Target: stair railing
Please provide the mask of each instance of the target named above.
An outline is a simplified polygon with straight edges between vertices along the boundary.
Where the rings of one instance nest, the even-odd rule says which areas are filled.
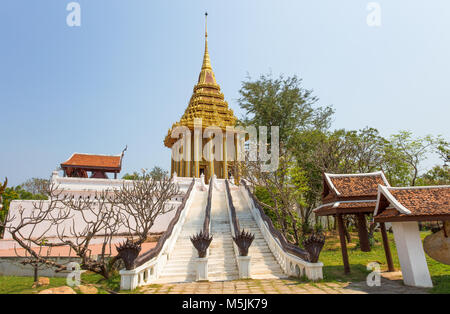
[[[151,284],[151,282],[159,277],[161,271],[165,265],[178,237],[188,212],[187,210],[190,206],[195,193],[195,179],[193,179],[176,212],[164,234],[159,239],[155,247],[137,257],[135,261],[136,268],[132,270],[120,270],[121,280],[121,290],[132,290],[140,286]]]
[[[208,280],[208,266],[209,246],[213,238],[210,234],[211,222],[212,193],[214,186],[214,176],[210,179],[208,191],[207,203],[205,211],[205,216],[203,225],[203,229],[198,233],[190,237],[190,239],[193,245],[198,253],[198,257],[196,261],[196,281],[204,281]]]
[[[226,195],[227,203],[228,210],[232,227],[232,236],[234,244],[233,245],[237,262],[239,273],[239,279],[251,278],[251,274],[250,265],[251,256],[248,256],[249,247],[250,247],[254,239],[254,234],[247,232],[242,228],[242,232],[240,228],[239,222],[230,189],[230,185],[228,180],[225,180]]]
[[[245,181],[241,180],[240,190],[244,196],[261,231],[273,254],[283,270],[287,275],[299,277],[305,276],[311,280],[318,280],[323,279],[323,275],[322,270],[323,264],[317,261],[318,255],[313,256],[311,253],[293,244],[288,242],[282,233],[274,227],[272,220],[267,216],[256,198],[253,194]],[[323,247],[323,243],[318,243],[321,244]]]

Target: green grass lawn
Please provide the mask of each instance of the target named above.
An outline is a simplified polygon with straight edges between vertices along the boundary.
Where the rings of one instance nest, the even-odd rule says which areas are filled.
[[[66,278],[50,278],[50,285],[36,288],[32,288],[33,282],[33,277],[4,276],[0,276],[0,294],[35,294],[43,290],[55,287],[58,287],[67,285]],[[120,276],[115,276],[109,280],[105,280],[99,275],[91,273],[84,273],[81,278],[82,280],[81,284],[93,284],[98,290],[98,294],[107,294],[112,291],[119,290],[120,284]],[[80,293],[79,289],[74,288],[75,292]]]
[[[33,277],[27,277],[5,276],[0,276],[0,294],[33,294],[45,289],[66,285],[66,278],[50,278],[50,286],[41,287],[34,289],[32,288],[33,282]]]
[[[352,234],[352,243],[349,245],[348,250],[351,273],[347,275],[344,274],[344,270],[339,239],[337,235],[333,234],[327,236],[326,243],[324,248],[320,256],[320,260],[324,265],[323,271],[324,273],[324,281],[336,281],[347,282],[364,281],[369,273],[365,266],[371,262],[378,262],[381,266],[382,271],[387,271],[387,265],[383,247],[380,232],[375,234],[376,243],[370,252],[362,252],[357,248],[358,238],[356,233]],[[429,291],[433,293],[450,293],[450,266],[438,262],[430,258],[426,255],[427,261],[434,286],[435,287]],[[388,233],[389,240],[394,263],[396,269],[401,270],[392,233]],[[422,239],[429,234],[429,232],[421,232]]]

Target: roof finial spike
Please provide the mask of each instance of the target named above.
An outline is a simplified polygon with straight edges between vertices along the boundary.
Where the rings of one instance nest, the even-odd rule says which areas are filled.
[[[206,10],[205,15],[205,38],[209,37],[208,36],[207,31],[207,18],[208,14]]]
[[[208,41],[207,36],[208,38],[207,31],[207,18],[208,14],[209,13],[205,12],[205,50],[203,62],[202,69],[207,69],[212,70],[210,59],[208,51]]]

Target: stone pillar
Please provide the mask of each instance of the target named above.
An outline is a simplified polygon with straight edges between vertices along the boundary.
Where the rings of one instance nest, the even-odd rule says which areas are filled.
[[[249,256],[238,256],[237,259],[238,259],[239,279],[244,279],[251,278],[250,267],[250,263],[251,257]]]
[[[133,290],[137,288],[139,283],[139,273],[135,270],[120,270],[119,272],[121,276],[120,289],[123,290]]]
[[[433,287],[428,267],[426,260],[419,229],[418,222],[413,221],[411,222],[392,222],[392,226],[402,273],[405,285],[420,287]]]
[[[196,260],[197,264],[196,281],[208,281],[208,258],[206,257],[204,258],[197,258]]]

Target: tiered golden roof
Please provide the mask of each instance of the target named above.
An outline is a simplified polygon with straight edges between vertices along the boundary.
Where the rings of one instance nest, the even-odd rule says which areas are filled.
[[[164,141],[165,146],[171,148],[176,139],[171,138],[172,129],[178,126],[185,126],[191,129],[194,129],[194,118],[202,118],[202,128],[213,126],[217,126],[224,130],[229,126],[235,126],[237,118],[234,115],[233,110],[228,108],[228,103],[224,100],[224,96],[219,86],[216,81],[212,68],[208,51],[207,30],[205,30],[205,49],[201,71],[199,75],[198,82],[194,87],[192,95],[188,106],[180,121],[172,125]]]

